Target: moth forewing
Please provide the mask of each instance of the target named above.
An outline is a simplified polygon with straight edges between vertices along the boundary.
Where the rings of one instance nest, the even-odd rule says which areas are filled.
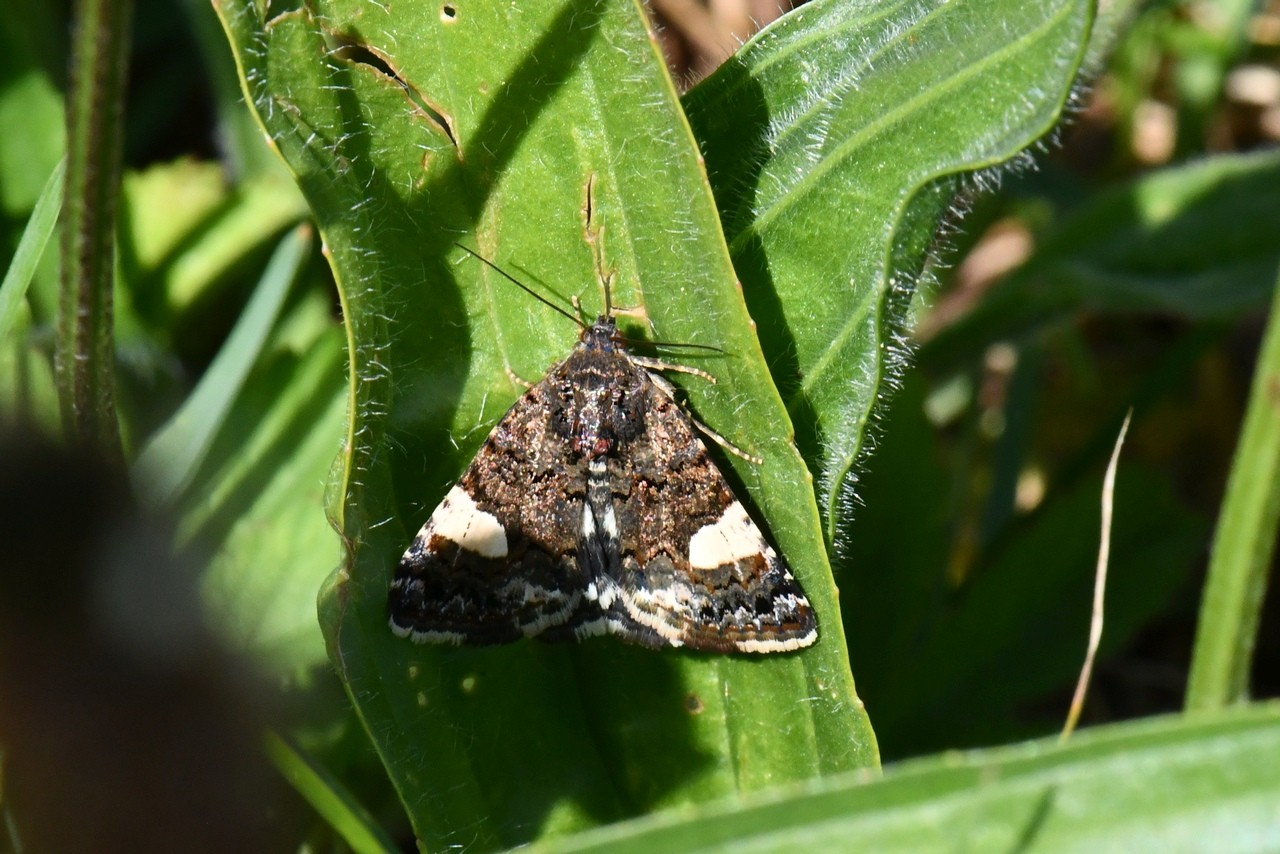
[[[490,644],[537,636],[549,639],[577,639],[606,633],[648,647],[684,646],[706,651],[760,653],[789,651],[811,645],[818,637],[813,609],[800,587],[710,457],[691,418],[673,397],[670,385],[650,375],[654,360],[632,356],[618,333],[615,318],[604,314],[584,330],[570,354],[520,397],[495,426],[455,486],[432,513],[400,560],[389,594],[390,623],[395,633],[423,642]]]

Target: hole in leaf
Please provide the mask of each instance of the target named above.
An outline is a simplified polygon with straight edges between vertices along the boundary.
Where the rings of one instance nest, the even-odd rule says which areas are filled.
[[[446,23],[451,23],[455,21],[458,13],[456,7],[450,3],[445,3],[441,9],[441,19]]]
[[[407,98],[445,134],[456,149],[458,142],[449,117],[431,104],[392,67],[387,59],[365,44],[354,41],[342,41],[335,51],[335,55],[351,63],[363,65],[396,82],[404,91]]]

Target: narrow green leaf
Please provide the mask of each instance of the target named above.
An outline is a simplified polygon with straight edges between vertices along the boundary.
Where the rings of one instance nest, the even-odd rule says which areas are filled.
[[[1277,281],[1272,307],[1258,359],[1240,437],[1219,516],[1205,587],[1186,697],[1186,708],[1193,712],[1246,701],[1249,696],[1249,676],[1280,523],[1280,281]]]
[[[134,466],[133,476],[141,494],[158,505],[170,504],[184,489],[202,463],[213,438],[223,422],[279,315],[290,286],[308,255],[311,243],[308,229],[297,229],[282,241],[232,332],[194,390],[168,422],[150,438],[139,454]]]
[[[399,847],[385,835],[376,821],[341,783],[295,745],[274,733],[268,733],[264,740],[268,757],[294,788],[329,824],[354,851],[360,854],[380,854],[400,851]]]
[[[51,173],[40,194],[0,287],[0,341],[5,341],[23,304],[25,294],[56,225],[61,204],[66,163],[64,158]]]
[[[169,336],[179,353],[202,352],[204,341],[221,332],[208,323],[211,304],[216,312],[223,285],[241,282],[243,269],[267,258],[289,227],[307,217],[306,203],[289,176],[270,175],[229,185],[226,168],[218,163],[182,159],[124,175],[120,242],[120,277],[133,307],[158,338]]]
[[[915,274],[920,271],[947,199],[942,179],[1005,162],[1050,130],[1058,120],[1086,48],[1094,6],[1085,0],[1027,3],[1020,0],[900,0],[856,3],[819,0],[802,7],[765,30],[684,99],[687,112],[704,151],[733,259],[805,457],[818,475],[828,537],[834,537],[840,512],[842,485],[861,448],[863,434],[885,378],[904,355],[900,340]]]
[[[215,624],[230,643],[284,685],[294,685],[309,669],[326,666],[325,646],[315,616],[314,597],[317,587],[341,560],[341,541],[324,516],[325,486],[345,422],[347,396],[342,373],[344,336],[333,323],[326,292],[315,289],[283,318],[233,404],[178,508],[180,516],[179,541],[217,547],[202,583],[203,596]]]
[[[915,566],[897,566],[892,554],[879,564],[931,582],[925,589],[864,572],[851,579],[892,609],[880,616],[866,616],[870,626],[850,628],[850,635],[875,649],[865,667],[867,690],[875,689],[878,731],[886,744],[911,744],[922,750],[991,742],[1009,731],[1031,735],[1058,730],[1067,710],[1066,702],[1033,715],[1044,697],[1069,685],[1079,672],[1089,627],[1094,560],[1100,535],[1098,514],[1101,474],[1051,493],[1037,512],[1011,522],[994,544],[978,553],[970,579],[958,590],[940,571],[941,561]],[[1191,573],[1207,526],[1179,502],[1166,479],[1137,465],[1122,465],[1117,486],[1103,654],[1119,649],[1173,599]],[[888,503],[855,522],[853,537],[863,542],[904,513],[920,513],[938,521],[935,527],[887,536],[889,543],[866,543],[852,552],[852,558],[873,557],[907,536],[929,536],[946,545],[950,518],[932,506],[881,490]],[[914,679],[900,678],[909,669]]]
[[[423,841],[432,848],[460,842],[489,849],[651,810],[875,763],[874,740],[852,684],[809,474],[790,442],[786,413],[773,389],[739,294],[695,146],[638,6],[607,2],[379,7],[335,0],[265,16],[252,2],[219,2],[251,102],[313,205],[338,281],[351,343],[351,415],[338,515],[351,558],[321,595],[321,617],[332,656]],[[604,639],[576,645],[517,644],[491,649],[421,648],[393,637],[386,626],[386,584],[402,550],[521,387],[510,374],[533,380],[570,350],[575,328],[455,248],[460,240],[561,301],[579,294],[589,309],[602,308],[595,245],[614,278],[616,304],[644,310],[627,328],[636,337],[714,345],[724,353],[697,361],[721,380],[683,384],[698,417],[765,461],[762,466],[726,460],[819,610],[821,641],[803,654],[754,659],[639,650]]]
[[[784,797],[725,804],[689,814],[657,816],[585,834],[540,850],[587,852],[717,851],[846,850],[930,852],[979,851],[1197,851],[1209,844],[1216,851],[1264,851],[1280,847],[1280,774],[1280,706],[1273,703],[1192,721],[1173,716],[1086,730],[1061,749],[1050,740],[959,754],[951,753],[886,768],[885,779],[871,783],[858,774],[822,782]]]
[[[1273,223],[1280,221],[1280,195],[1258,192],[1258,188],[1280,184],[1280,151],[1267,151],[1243,155],[1223,155],[1153,173],[1115,190],[1104,193],[1063,220],[1037,249],[1033,259],[986,294],[974,311],[923,346],[920,361],[947,366],[982,352],[992,341],[1019,338],[1084,311],[1169,314],[1190,319],[1224,319],[1263,306],[1271,293],[1280,256]]]

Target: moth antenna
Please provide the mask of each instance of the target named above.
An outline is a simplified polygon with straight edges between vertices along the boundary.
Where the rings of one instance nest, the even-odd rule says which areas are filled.
[[[586,325],[581,320],[550,301],[520,281],[493,262],[462,244],[455,241],[454,245],[480,261],[503,277],[517,286],[536,299],[570,320],[579,327],[585,329]]]
[[[503,366],[508,377],[513,383],[523,387],[527,390],[532,388],[537,384],[524,379],[517,374],[508,366]]]
[[[594,197],[596,177],[592,172],[587,178],[583,210],[584,218],[584,234],[586,241],[592,248],[598,283],[601,285],[604,308],[603,316],[613,317],[611,288],[613,271],[606,273],[605,269],[601,237],[604,225],[595,222],[596,206]]]

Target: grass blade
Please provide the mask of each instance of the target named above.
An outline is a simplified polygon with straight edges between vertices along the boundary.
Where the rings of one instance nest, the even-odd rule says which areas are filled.
[[[222,348],[190,396],[164,426],[154,434],[141,451],[134,467],[134,478],[142,493],[158,504],[166,504],[178,496],[196,472],[279,315],[290,286],[307,257],[311,242],[310,230],[304,227],[295,230],[282,240],[244,312]]]
[[[61,206],[66,164],[65,159],[57,165],[47,181],[37,201],[0,288],[0,341],[4,340],[13,325],[23,299],[50,237],[53,233]]]
[[[357,854],[382,854],[401,850],[384,833],[376,821],[341,783],[316,764],[297,747],[275,733],[266,733],[264,746],[269,759],[294,788],[329,824]]]
[[[1280,517],[1280,373],[1280,289],[1278,285],[1259,356],[1239,443],[1221,509],[1205,586],[1185,705],[1187,711],[1214,709],[1248,699],[1248,678]]]

